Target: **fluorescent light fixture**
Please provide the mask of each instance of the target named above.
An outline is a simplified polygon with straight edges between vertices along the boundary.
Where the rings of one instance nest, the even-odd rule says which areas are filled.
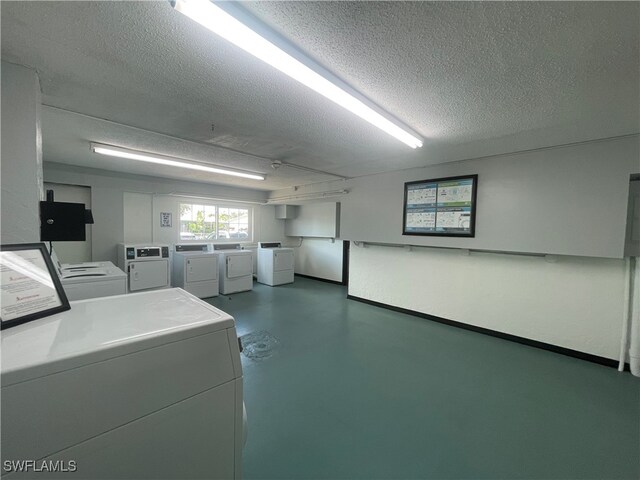
[[[176,0],[171,2],[175,9],[215,33],[334,102],[413,148],[422,147],[422,139],[400,127],[343,89],[290,55],[249,28],[224,10],[208,0]]]
[[[314,192],[290,195],[278,197],[273,197],[268,199],[266,203],[269,204],[275,204],[283,202],[298,200],[316,200],[335,197],[345,195],[349,193],[349,190],[345,189],[337,190],[321,192]]]
[[[211,173],[227,175],[256,180],[264,180],[265,176],[259,174],[234,170],[176,159],[159,155],[131,150],[119,147],[91,143],[90,147],[93,152],[100,154],[122,158],[139,161],[181,168],[194,170]]]

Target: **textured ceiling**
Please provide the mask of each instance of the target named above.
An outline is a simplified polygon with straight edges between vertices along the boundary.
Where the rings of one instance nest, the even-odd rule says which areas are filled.
[[[97,159],[88,150],[88,141],[101,141],[271,174],[257,188],[274,189],[328,180],[333,177],[290,168],[270,170],[270,160],[276,159],[345,176],[355,176],[557,144],[635,133],[639,130],[639,46],[640,4],[630,2],[248,2],[244,7],[336,75],[426,138],[423,149],[413,150],[243,52],[173,10],[167,2],[0,2],[2,21],[2,59],[38,69],[45,104],[112,121],[102,122],[48,108],[43,115],[44,160],[149,174],[151,168]],[[203,180],[254,187],[253,182],[212,178]],[[177,178],[193,178],[179,172],[154,169],[152,173]],[[263,159],[234,154],[229,149],[256,155]],[[138,129],[161,133],[175,138],[144,132]]]
[[[148,175],[201,182],[220,183],[221,180],[233,185],[262,190],[271,190],[337,179],[336,177],[314,173],[281,165],[276,171],[271,166],[271,160],[241,154],[225,149],[177,139],[173,137],[124,126],[91,117],[71,113],[51,107],[42,108],[43,140],[43,150],[47,161],[66,164],[80,165],[92,168],[112,170],[133,174]],[[145,152],[155,153],[203,163],[207,162],[265,174],[267,178],[266,182],[230,177],[228,181],[219,175],[139,162],[134,162],[118,158],[94,154],[90,152],[88,141],[110,145],[124,145],[134,147]]]

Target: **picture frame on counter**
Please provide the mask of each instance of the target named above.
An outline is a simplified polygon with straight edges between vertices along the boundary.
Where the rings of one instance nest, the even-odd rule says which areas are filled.
[[[0,245],[0,329],[5,329],[65,311],[71,308],[68,300],[48,251],[44,243],[25,243]]]

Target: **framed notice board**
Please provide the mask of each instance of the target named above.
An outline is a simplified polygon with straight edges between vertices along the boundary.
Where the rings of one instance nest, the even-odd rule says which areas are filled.
[[[0,245],[0,330],[71,309],[69,303],[53,263],[44,243],[34,243],[30,244]]]
[[[464,237],[475,237],[475,229],[477,186],[478,175],[461,176],[415,181],[405,183],[404,190],[403,221],[403,235],[418,235]]]

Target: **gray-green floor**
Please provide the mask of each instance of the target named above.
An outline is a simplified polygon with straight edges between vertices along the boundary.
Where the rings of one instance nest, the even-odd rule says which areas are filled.
[[[239,336],[265,330],[278,340],[270,357],[254,361],[243,355],[245,401],[249,420],[249,437],[244,452],[244,477],[248,479],[363,478],[496,478],[640,479],[640,380],[607,367],[348,300],[344,287],[297,277],[294,284],[272,288],[255,283],[253,291],[211,299],[211,303],[235,316]]]

